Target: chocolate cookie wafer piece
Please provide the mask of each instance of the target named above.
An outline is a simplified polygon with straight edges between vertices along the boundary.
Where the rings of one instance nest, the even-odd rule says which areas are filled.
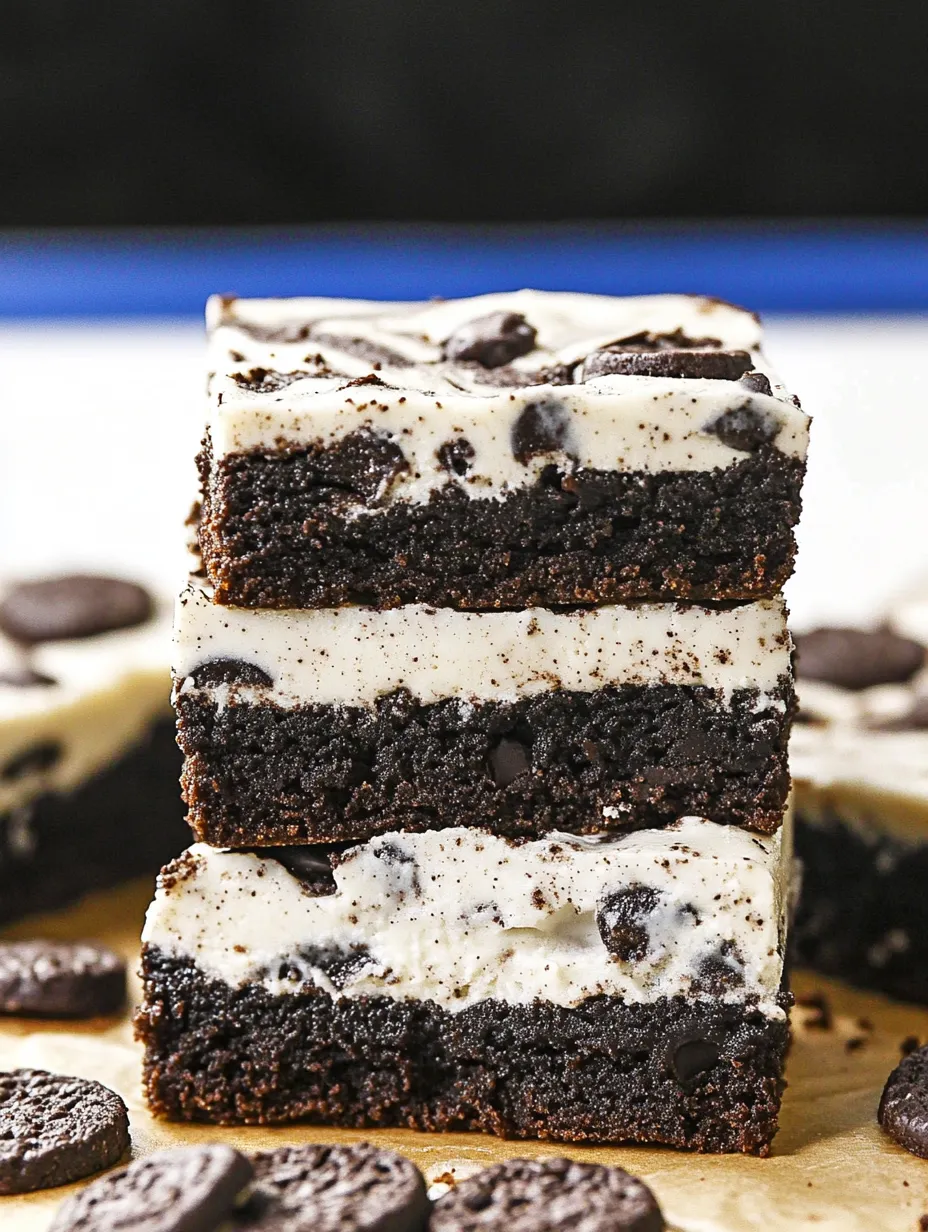
[[[427,1227],[430,1207],[422,1174],[409,1160],[397,1154],[362,1142],[348,1146],[311,1144],[260,1153],[253,1158],[256,1183],[253,1196],[236,1227],[248,1232],[416,1232]]]
[[[115,1013],[122,1009],[126,1000],[126,972],[124,959],[108,948],[87,944],[69,944],[43,940],[18,942],[0,942],[0,1014],[68,1018],[83,1018]]]
[[[889,1076],[881,1098],[878,1110],[878,1121],[884,1132],[905,1149],[922,1158],[928,1158],[928,1046],[924,1046],[907,1055]]]
[[[19,584],[9,591],[0,603],[0,628],[15,641],[31,644],[54,640],[83,638],[106,632],[140,625],[151,617],[153,610],[152,596],[139,585],[122,579],[88,575],[67,575]]]
[[[0,1194],[21,1193],[61,1185],[89,1176],[117,1162],[130,1144],[127,1110],[120,1097],[98,1082],[31,1069],[22,1069],[0,1074]]]
[[[208,1145],[166,1151],[135,1162],[126,1169],[109,1175],[89,1186],[62,1205],[48,1232],[179,1232],[216,1232],[234,1212],[237,1199],[252,1179],[252,1166],[245,1156],[225,1145]]]
[[[462,1181],[435,1203],[429,1232],[546,1232],[569,1228],[576,1232],[660,1232],[666,1225],[654,1196],[642,1181],[620,1169],[558,1158],[543,1160],[507,1160]]]

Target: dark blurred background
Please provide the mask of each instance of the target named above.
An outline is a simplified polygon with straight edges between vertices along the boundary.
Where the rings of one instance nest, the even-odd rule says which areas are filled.
[[[454,0],[253,0],[128,2],[124,0],[4,0],[0,41],[0,226],[282,224],[365,219],[460,221],[656,218],[911,216],[928,214],[928,4],[923,0],[864,5],[844,0],[631,4],[616,0]]]

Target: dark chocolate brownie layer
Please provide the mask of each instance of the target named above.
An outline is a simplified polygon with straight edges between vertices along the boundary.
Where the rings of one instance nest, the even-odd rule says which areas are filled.
[[[233,454],[213,463],[208,439],[199,457],[203,498],[198,531],[203,562],[219,603],[260,607],[327,607],[351,602],[384,607],[413,602],[464,608],[510,608],[580,603],[612,603],[643,599],[758,599],[778,592],[792,572],[804,463],[765,445],[728,468],[704,472],[632,472],[579,470],[569,476],[549,465],[538,484],[495,499],[473,499],[453,483],[435,493],[427,504],[389,503],[381,495],[404,463],[393,442],[357,433],[331,446]],[[448,452],[447,467],[465,474],[468,457]],[[359,503],[373,512],[358,516]]]
[[[381,699],[374,708],[216,704],[203,689],[177,695],[179,742],[186,756],[183,780],[189,820],[198,840],[224,846],[361,840],[388,830],[484,825],[506,836],[536,836],[551,830],[581,833],[613,828],[663,826],[686,814],[772,833],[779,826],[789,788],[787,745],[793,699],[790,681],[782,679],[775,695],[782,706],[757,709],[757,690],[740,690],[724,705],[710,688],[668,685],[612,687],[593,692],[552,691],[512,702],[489,702],[464,709],[455,699],[423,706],[401,690]]]
[[[928,1003],[928,843],[912,844],[875,831],[868,834],[835,818],[814,825],[798,815],[794,845],[802,868],[802,890],[790,941],[795,961],[862,987],[873,988],[904,1000]]]
[[[142,742],[108,768],[70,793],[44,795],[15,813],[0,816],[0,924],[29,913],[57,908],[72,902],[90,890],[105,888],[135,876],[155,872],[189,842],[178,783],[180,762],[171,721],[160,721]]]
[[[522,1006],[487,1000],[452,1015],[433,1003],[374,998],[334,1000],[320,990],[273,996],[255,984],[236,989],[207,977],[189,960],[173,959],[148,946],[143,952],[144,1002],[137,1018],[137,1035],[145,1043],[144,1085],[151,1110],[172,1119],[230,1124],[268,1124],[300,1120],[356,1128],[400,1126],[432,1131],[477,1130],[510,1137],[534,1137],[573,1142],[654,1142],[691,1150],[766,1154],[776,1130],[788,1033],[787,1020],[770,1020],[751,1007],[674,998],[646,1006],[598,996],[573,1009],[540,1002]]]

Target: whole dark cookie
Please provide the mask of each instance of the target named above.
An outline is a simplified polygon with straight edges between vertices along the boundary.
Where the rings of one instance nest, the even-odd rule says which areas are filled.
[[[745,351],[671,349],[648,351],[624,350],[617,346],[593,352],[586,358],[582,366],[582,381],[613,374],[676,378],[737,380],[752,369],[752,357]]]
[[[53,1074],[45,1071],[24,1069],[0,1074],[0,1194],[20,1193],[61,1185],[86,1177],[117,1162],[130,1145],[127,1110],[120,1097],[96,1081]]]
[[[255,1173],[255,1192],[239,1227],[255,1232],[418,1232],[428,1224],[430,1206],[423,1177],[409,1159],[363,1142],[349,1146],[307,1145],[260,1153],[253,1158]]]
[[[152,598],[144,588],[128,581],[108,577],[84,575],[66,575],[18,585],[7,592],[0,604],[0,629],[16,641],[29,644],[62,639],[78,639],[109,631],[135,626],[149,619],[153,611]]]
[[[928,1159],[928,1045],[917,1049],[905,1057],[889,1076],[879,1104],[878,1121],[884,1132],[900,1145],[917,1156]]]
[[[67,944],[41,940],[25,942],[0,942],[0,1013],[5,1014],[76,1018],[115,1013],[123,1008],[126,998],[126,972],[124,960],[110,949],[86,944]]]
[[[545,1160],[510,1160],[487,1169],[457,1184],[435,1203],[429,1232],[558,1232],[569,1228],[573,1232],[660,1232],[666,1226],[654,1196],[644,1183],[621,1169],[557,1158]]]
[[[194,1232],[216,1232],[232,1213],[238,1197],[252,1179],[252,1166],[245,1156],[225,1145],[210,1145],[165,1151],[135,1162],[125,1169],[100,1179],[63,1204],[48,1232]]]
[[[808,633],[795,636],[796,670],[798,678],[820,681],[856,691],[880,684],[904,683],[911,679],[925,662],[926,649],[916,641],[900,636],[887,629],[869,631],[850,628],[820,627]]]

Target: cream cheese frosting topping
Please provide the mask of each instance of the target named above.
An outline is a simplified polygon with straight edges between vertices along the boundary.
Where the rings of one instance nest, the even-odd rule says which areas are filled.
[[[790,647],[784,605],[780,599],[716,608],[670,604],[611,606],[565,612],[537,608],[520,611],[469,612],[414,605],[385,610],[358,607],[289,611],[232,608],[212,603],[208,592],[192,584],[182,593],[177,605],[173,667],[178,690],[197,688],[197,669],[216,660],[231,660],[260,670],[270,683],[263,686],[233,686],[239,696],[282,706],[305,704],[369,706],[393,690],[405,689],[424,704],[457,697],[462,703],[514,699],[555,689],[588,691],[619,684],[703,685],[726,693],[747,688],[771,693],[789,672]]]
[[[600,993],[642,1003],[676,995],[755,1003],[770,1017],[783,1017],[775,999],[781,984],[790,859],[790,826],[767,838],[689,816],[670,828],[595,839],[556,834],[540,841],[517,843],[473,829],[381,835],[338,856],[330,893],[320,895],[271,856],[194,846],[164,872],[146,920],[142,941],[174,956],[189,958],[211,976],[234,986],[255,981],[274,994],[286,995],[312,984],[341,999],[368,996],[429,1000],[453,1012],[489,998],[524,1004],[540,999],[569,1007]]]
[[[722,415],[746,406],[768,426],[774,448],[791,457],[805,457],[809,420],[770,371],[759,350],[760,328],[753,314],[715,300],[677,295],[624,298],[530,291],[520,291],[431,304],[404,304],[341,300],[210,300],[210,379],[207,429],[213,456],[305,445],[326,447],[357,431],[389,439],[402,451],[403,464],[377,499],[423,502],[438,488],[454,483],[471,498],[494,497],[535,482],[546,465],[628,471],[690,471],[729,466],[749,455],[712,429]],[[715,347],[748,351],[753,369],[769,377],[772,393],[756,392],[733,380],[608,374],[577,382],[584,358],[608,344],[642,334],[708,339]],[[534,348],[497,368],[444,357],[444,342],[465,324],[493,312],[522,314],[536,332]],[[549,445],[528,455],[513,445],[527,414],[550,435]],[[472,454],[465,474],[450,472],[440,457],[443,447],[466,440]]]

